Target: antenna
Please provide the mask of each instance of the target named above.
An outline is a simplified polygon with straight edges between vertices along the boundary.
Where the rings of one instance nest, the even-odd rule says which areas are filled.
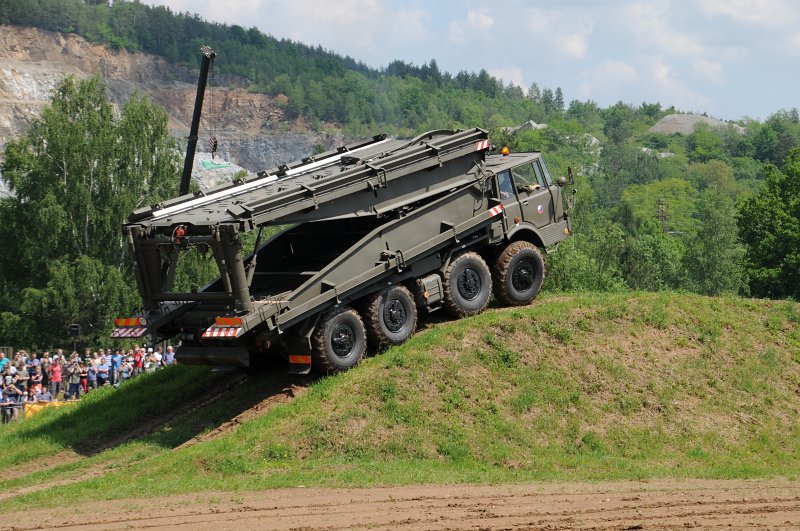
[[[190,131],[187,144],[187,148],[183,171],[179,191],[180,195],[186,195],[189,191],[192,170],[198,137],[199,124],[202,111],[203,99],[209,71],[210,64],[217,55],[209,46],[204,46],[200,49],[203,55],[197,89],[196,99]]]
[[[214,64],[212,60],[210,67],[210,83],[209,94],[211,115],[210,120],[212,128],[212,135],[208,142],[208,147],[212,157],[212,162],[218,149],[218,142],[216,134],[218,123],[218,116],[215,112],[214,107],[214,89],[215,79]]]

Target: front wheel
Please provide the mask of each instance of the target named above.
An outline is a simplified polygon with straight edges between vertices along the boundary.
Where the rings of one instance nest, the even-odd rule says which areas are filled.
[[[478,314],[484,310],[488,303],[492,288],[492,283],[490,271],[484,260],[477,253],[468,252],[460,255],[452,260],[444,274],[444,306],[446,310],[457,317],[461,317]]]
[[[350,307],[342,306],[329,311],[321,317],[312,336],[312,360],[315,367],[329,373],[334,373],[350,369],[360,362],[366,350],[366,334],[364,325],[358,313]]]
[[[494,275],[494,293],[496,298],[504,304],[518,306],[527,305],[535,299],[541,288],[545,273],[544,259],[536,246],[526,241],[517,241],[508,245],[499,256],[495,264]]]

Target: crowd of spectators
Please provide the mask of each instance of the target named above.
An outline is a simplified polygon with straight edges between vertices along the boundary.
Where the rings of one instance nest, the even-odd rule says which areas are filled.
[[[155,348],[136,347],[130,350],[118,349],[114,351],[110,348],[94,350],[86,349],[83,356],[73,351],[68,357],[61,348],[53,353],[46,351],[39,355],[35,352],[19,351],[10,359],[0,351],[0,408],[3,424],[18,419],[26,406],[31,404],[78,400],[83,395],[103,386],[119,386],[143,373],[151,372],[175,363],[174,349],[168,346],[165,353],[160,347]]]

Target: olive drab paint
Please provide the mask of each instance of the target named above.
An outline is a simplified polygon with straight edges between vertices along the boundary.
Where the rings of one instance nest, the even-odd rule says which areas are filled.
[[[364,300],[373,299],[375,308],[392,308],[392,315],[416,314],[417,308],[405,308],[397,314],[397,300],[382,306],[376,296],[391,286],[405,286],[419,309],[436,310],[447,297],[447,268],[453,259],[467,252],[482,256],[490,268],[510,242],[527,241],[526,257],[546,252],[568,237],[570,227],[562,196],[563,180],[555,184],[540,153],[490,154],[488,132],[477,129],[430,131],[411,140],[390,139],[381,135],[262,172],[249,179],[222,185],[198,195],[188,194],[132,213],[123,229],[134,258],[137,284],[144,306],[135,323],[136,333],[145,328],[154,341],[177,336],[182,341],[176,357],[183,363],[250,365],[257,357],[281,350],[300,373],[309,370],[317,348],[330,344],[332,353],[363,347],[362,327],[369,326],[375,316],[364,315]],[[177,263],[190,248],[208,252],[216,262],[220,276],[208,284],[185,293],[172,291]],[[269,226],[288,227],[255,249],[243,249],[241,234]],[[541,260],[537,257],[519,270],[497,277],[525,280]],[[480,257],[463,269],[478,279],[471,268],[483,269]],[[319,336],[323,326],[331,330],[330,336]]]

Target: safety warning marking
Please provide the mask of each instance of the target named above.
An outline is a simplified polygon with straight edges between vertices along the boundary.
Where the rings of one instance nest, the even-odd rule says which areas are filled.
[[[489,140],[482,140],[484,141],[480,141],[475,144],[475,149],[477,150],[481,150],[488,149],[489,147]]]
[[[502,203],[501,205],[496,206],[489,209],[490,214],[492,217],[502,213],[503,209]]]
[[[204,331],[202,337],[207,338],[209,337],[214,338],[235,338],[243,329],[239,327],[221,327],[216,325],[212,325],[212,326]]]
[[[138,327],[145,323],[137,317],[131,318],[121,318],[115,319],[115,323],[117,327]]]
[[[120,328],[116,328],[112,333],[110,337],[113,338],[136,338],[140,337],[146,333],[147,329],[143,327],[124,327]]]
[[[217,326],[224,327],[228,326],[229,327],[237,327],[242,325],[242,321],[240,317],[216,317],[215,320]]]

